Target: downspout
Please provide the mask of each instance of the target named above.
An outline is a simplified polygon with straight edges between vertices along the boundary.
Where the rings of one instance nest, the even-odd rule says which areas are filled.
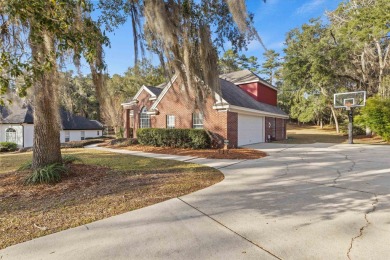
[[[21,123],[22,129],[22,148],[26,147],[25,146],[25,141],[24,137],[25,137],[24,129],[24,125],[22,124]]]

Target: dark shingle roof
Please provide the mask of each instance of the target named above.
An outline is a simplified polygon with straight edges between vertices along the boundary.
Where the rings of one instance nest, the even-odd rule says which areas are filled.
[[[162,88],[158,87],[162,85],[160,85],[155,87],[151,86],[145,86],[155,95],[157,96],[155,97],[158,97],[162,91],[164,86],[165,86],[165,83],[164,85]]]
[[[75,115],[63,109],[61,109],[60,114],[61,115],[62,127],[63,130],[94,130],[103,129],[103,125],[99,122],[95,120],[90,120],[84,117]]]
[[[7,124],[20,124],[24,123],[33,124],[33,112],[31,106],[22,106],[24,107],[16,106],[11,107],[13,108],[4,107],[0,107],[0,123]],[[99,130],[103,129],[103,125],[99,122],[95,120],[90,120],[84,117],[74,115],[67,111],[61,108],[60,113],[62,124],[62,130]]]
[[[254,82],[258,81],[266,85],[272,86],[272,87],[276,89],[276,87],[266,81],[253,72],[247,69],[243,70],[242,70],[224,74],[220,75],[220,78],[224,79],[238,85],[239,84],[249,82]]]
[[[16,124],[25,123],[32,123],[33,121],[33,113],[31,108],[32,107],[23,105],[24,106],[19,106],[15,105],[15,106],[11,105],[11,107],[0,106],[0,123]]]
[[[231,82],[223,79],[220,79],[221,90],[222,94],[222,98],[231,105],[252,109],[275,114],[283,116],[289,116],[278,107],[267,104],[257,101],[254,99],[242,89]]]

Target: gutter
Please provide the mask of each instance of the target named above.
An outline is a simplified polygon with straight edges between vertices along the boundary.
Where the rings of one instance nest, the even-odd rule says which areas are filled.
[[[235,112],[243,114],[255,115],[262,116],[267,116],[272,117],[285,119],[289,119],[289,116],[287,115],[283,115],[267,112],[254,109],[246,108],[241,107],[232,105],[225,103],[217,103],[213,105],[213,109],[218,110],[226,110],[230,112]]]

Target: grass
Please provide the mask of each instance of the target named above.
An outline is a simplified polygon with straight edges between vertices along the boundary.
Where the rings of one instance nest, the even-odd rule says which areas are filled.
[[[23,185],[24,178],[30,171],[15,171],[25,162],[31,160],[31,153],[18,153],[0,154],[0,249],[18,243],[80,225],[150,205],[207,187],[222,180],[224,176],[218,170],[200,165],[169,160],[162,160],[94,150],[80,149],[68,149],[62,154],[80,158],[83,163],[77,162],[69,165],[69,175],[64,176],[61,182],[54,185],[45,184],[35,185]]]
[[[295,124],[288,124],[287,129],[287,133],[288,139],[283,141],[277,141],[276,143],[300,144],[321,143],[348,143],[348,136],[343,134],[337,134],[334,128],[330,126],[326,126],[322,129],[318,126],[307,125],[303,125],[299,126]],[[354,143],[361,144],[387,144],[379,137],[354,136]]]

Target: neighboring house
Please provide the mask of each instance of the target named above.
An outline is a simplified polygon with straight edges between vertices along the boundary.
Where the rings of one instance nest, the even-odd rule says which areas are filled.
[[[286,139],[286,124],[287,114],[277,107],[277,89],[249,70],[244,70],[225,74],[220,76],[221,91],[213,97],[207,98],[203,112],[194,108],[194,95],[190,95],[189,99],[185,96],[184,89],[176,76],[172,78],[170,82],[155,87],[143,86],[131,100],[122,104],[124,111],[125,133],[126,137],[131,137],[132,132],[135,138],[136,130],[140,128],[204,128],[220,139],[221,145],[224,140],[229,140],[230,147],[234,147],[251,144],[265,142],[269,139],[276,140]]]
[[[6,141],[10,142],[14,142],[18,144],[18,147],[33,147],[34,123],[33,112],[31,106],[13,106],[10,108],[0,106],[0,142]],[[90,120],[84,117],[74,115],[62,109],[60,111],[62,127],[60,134],[60,139],[61,143],[72,141],[78,141],[83,140],[86,138],[91,138],[98,137],[103,135],[103,125],[99,122],[95,120]]]

